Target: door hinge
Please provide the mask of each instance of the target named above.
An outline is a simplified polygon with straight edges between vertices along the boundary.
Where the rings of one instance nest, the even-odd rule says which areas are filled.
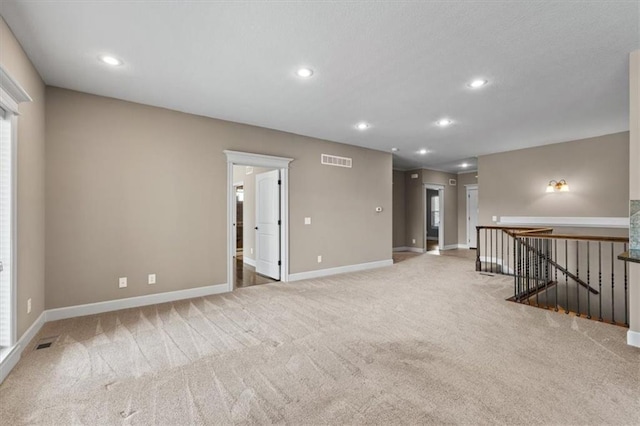
[[[281,262],[279,259],[278,264],[278,266],[281,266]]]
[[[280,227],[281,223],[281,220],[278,220],[278,224]]]
[[[281,185],[281,180],[278,180],[278,185]]]

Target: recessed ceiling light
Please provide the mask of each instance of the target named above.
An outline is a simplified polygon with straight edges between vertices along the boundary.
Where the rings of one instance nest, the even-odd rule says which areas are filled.
[[[299,77],[304,78],[308,78],[312,76],[314,72],[313,71],[312,69],[308,68],[301,68],[296,71],[296,75]]]
[[[359,130],[365,130],[369,128],[371,126],[367,123],[365,122],[361,122],[357,124],[356,127]]]
[[[123,62],[119,59],[113,56],[107,55],[103,55],[98,58],[102,61],[102,62],[111,66],[117,66],[122,65]]]
[[[469,166],[469,164],[467,163],[462,163],[460,166],[463,168],[465,168]]]
[[[428,150],[426,149],[420,149],[418,152],[419,154],[424,155],[428,153]]]
[[[452,124],[452,120],[445,118],[444,118],[437,121],[436,124],[441,127],[445,127],[450,125]]]
[[[400,150],[396,147],[394,147],[390,150],[393,152],[397,152]]]
[[[467,85],[471,88],[478,88],[482,87],[488,83],[488,81],[483,79],[476,79],[472,81]]]

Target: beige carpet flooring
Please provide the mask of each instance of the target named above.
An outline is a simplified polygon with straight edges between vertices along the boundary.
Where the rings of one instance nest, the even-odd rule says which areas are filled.
[[[626,345],[624,328],[507,302],[512,282],[509,278],[481,276],[473,271],[473,261],[456,257],[420,255],[383,269],[287,284],[278,283],[239,289],[232,293],[45,324],[39,337],[60,336],[50,349],[29,350],[0,388],[0,422],[4,425],[39,424],[133,425],[240,424],[608,424],[640,424],[640,350]]]

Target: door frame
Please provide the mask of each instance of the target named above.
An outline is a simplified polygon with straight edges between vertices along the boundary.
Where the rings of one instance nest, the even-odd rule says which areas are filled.
[[[10,122],[11,130],[11,157],[10,186],[11,190],[10,199],[10,230],[9,234],[10,254],[9,269],[10,275],[9,296],[9,333],[7,337],[8,347],[0,347],[0,367],[4,364],[17,342],[17,318],[18,312],[17,299],[18,277],[18,238],[17,225],[18,217],[17,202],[18,160],[17,162],[19,104],[32,101],[32,99],[20,84],[0,65],[0,107],[7,112],[5,118]],[[0,368],[0,383],[4,379],[3,372]]]
[[[466,203],[466,240],[466,244],[467,248],[471,248],[469,244],[471,233],[470,235],[470,231],[474,232],[477,230],[470,230],[469,227],[469,190],[474,190],[478,191],[478,184],[471,184],[465,185]],[[478,241],[476,241],[476,249],[478,244]],[[477,224],[477,219],[476,222]]]
[[[234,272],[235,268],[234,261],[235,254],[233,250],[235,245],[233,225],[235,218],[233,214],[235,209],[235,194],[233,176],[233,166],[238,165],[280,169],[280,205],[281,219],[280,236],[281,282],[289,282],[289,163],[295,159],[290,158],[228,150],[224,150],[227,160],[227,281],[228,291],[233,291],[235,285]]]
[[[424,251],[427,252],[427,233],[428,223],[427,196],[427,189],[438,190],[439,197],[440,217],[440,225],[438,229],[438,250],[445,250],[444,240],[445,242],[445,215],[444,194],[445,186],[441,184],[424,183],[422,187],[423,209],[424,213],[423,222],[423,237]]]

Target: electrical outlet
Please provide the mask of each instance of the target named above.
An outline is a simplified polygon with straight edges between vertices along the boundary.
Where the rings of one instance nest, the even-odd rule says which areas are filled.
[[[322,262],[322,257],[323,256],[319,255],[317,257],[317,262],[320,263]]]
[[[311,217],[305,217],[304,220],[304,224],[306,225],[310,225],[311,223]]]
[[[30,297],[27,301],[27,314],[30,314],[32,310],[32,300]]]
[[[126,288],[127,286],[127,277],[123,277],[119,278],[119,288]]]
[[[416,244],[416,240],[414,239],[412,239],[412,244]]]
[[[149,274],[148,277],[148,283],[149,285],[156,284],[156,274]]]

